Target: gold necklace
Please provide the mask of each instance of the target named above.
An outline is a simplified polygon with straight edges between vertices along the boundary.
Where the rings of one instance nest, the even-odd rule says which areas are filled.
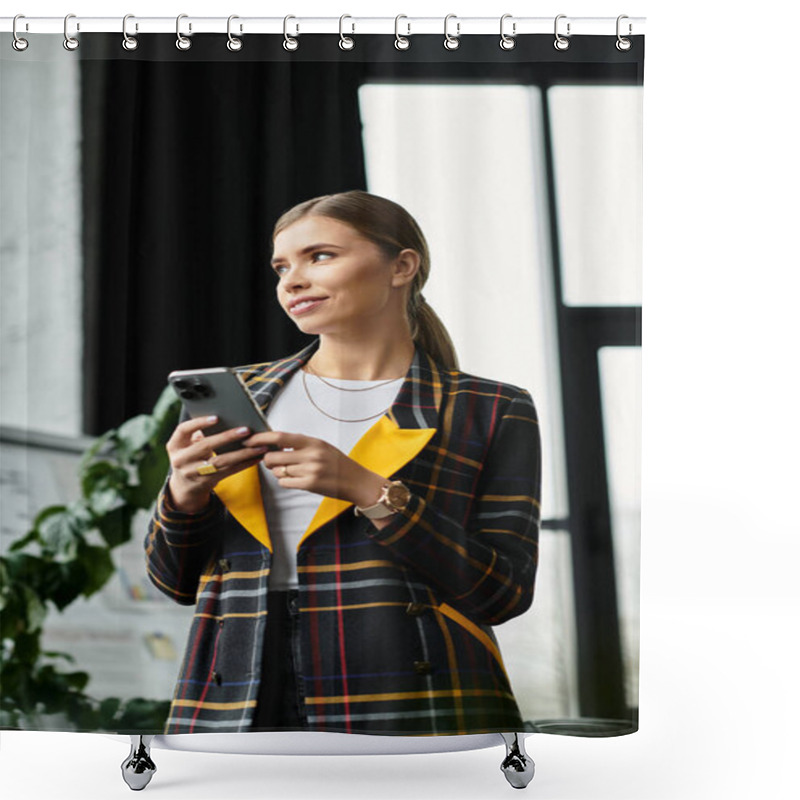
[[[350,388],[338,386],[331,383],[313,370],[308,362],[307,362],[305,366],[310,373],[316,377],[326,385],[339,391],[354,392],[360,392],[372,390],[388,384],[399,379],[389,379],[371,386],[359,388]]]
[[[306,373],[303,369],[302,374],[303,386],[307,397],[311,404],[321,413],[327,417],[335,421],[354,423],[368,421],[381,416],[388,410],[388,407],[376,414],[366,417],[358,419],[346,419],[333,416],[320,407],[313,399],[308,388]]]

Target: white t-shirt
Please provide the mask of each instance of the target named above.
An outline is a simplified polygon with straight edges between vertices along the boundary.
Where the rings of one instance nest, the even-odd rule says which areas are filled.
[[[272,430],[302,434],[324,440],[348,454],[359,439],[393,403],[403,382],[403,377],[387,383],[383,381],[360,381],[325,378],[328,384],[353,390],[374,387],[367,391],[345,391],[329,386],[316,376],[297,370],[271,402],[266,419]],[[262,493],[273,550],[273,557],[269,583],[270,590],[285,590],[297,587],[296,552],[298,544],[323,498],[315,493],[281,487],[272,472],[261,465],[260,469]],[[334,417],[351,420],[373,417],[361,422],[340,422],[325,416],[309,399],[309,394],[318,407]],[[308,392],[303,384],[305,378]]]

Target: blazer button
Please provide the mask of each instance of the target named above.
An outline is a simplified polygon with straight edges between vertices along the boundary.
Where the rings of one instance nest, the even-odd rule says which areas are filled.
[[[226,558],[222,558],[218,560],[218,565],[222,572],[226,572],[230,571],[231,567],[230,561]]]
[[[432,667],[430,662],[426,661],[414,661],[414,667],[416,674],[421,675],[429,675],[432,671]]]
[[[411,616],[420,616],[426,612],[428,608],[425,604],[418,602],[410,602],[406,608],[406,613]]]
[[[222,677],[220,673],[214,672],[212,674],[212,679],[217,686],[221,686],[223,681],[222,682]]]

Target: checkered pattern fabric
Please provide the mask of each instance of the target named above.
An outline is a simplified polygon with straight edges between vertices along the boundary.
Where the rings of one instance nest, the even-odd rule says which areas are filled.
[[[301,669],[298,678],[310,730],[415,736],[522,730],[522,721],[491,627],[523,613],[532,604],[540,514],[540,440],[534,403],[526,390],[443,368],[418,349],[399,393],[386,417],[400,432],[428,428],[432,433],[420,451],[390,476],[408,486],[413,495],[406,509],[380,531],[348,506],[306,534],[298,549]],[[160,494],[145,542],[148,574],[155,585],[177,602],[197,606],[165,733],[251,731],[262,661],[271,659],[264,646],[271,550],[248,529],[248,520],[215,495],[207,512],[189,517],[172,509],[166,489]],[[251,391],[265,410],[286,379],[307,361],[318,346],[316,342],[290,358],[240,369]]]

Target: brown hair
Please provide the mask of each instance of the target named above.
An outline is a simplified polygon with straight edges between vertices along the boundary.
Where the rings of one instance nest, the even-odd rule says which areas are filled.
[[[407,304],[407,313],[414,341],[436,361],[447,368],[458,369],[458,362],[454,345],[443,323],[422,295],[422,289],[428,278],[430,270],[430,258],[427,242],[415,219],[400,205],[388,199],[362,191],[355,190],[313,198],[299,204],[285,212],[278,220],[273,231],[273,241],[280,232],[298,220],[311,215],[328,217],[349,225],[382,249],[388,258],[394,258],[402,249],[413,249],[420,256],[420,266],[410,288]]]

